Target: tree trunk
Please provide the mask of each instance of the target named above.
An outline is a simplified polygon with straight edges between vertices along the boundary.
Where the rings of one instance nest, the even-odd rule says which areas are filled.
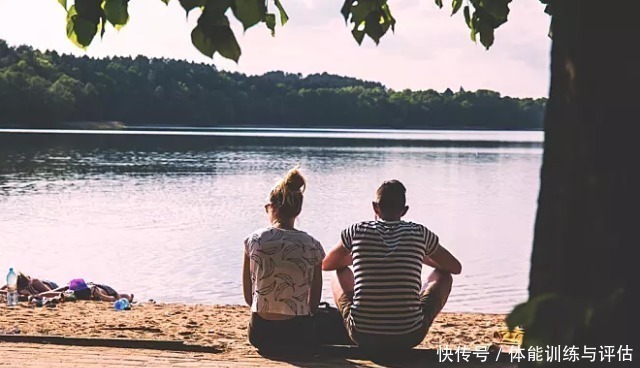
[[[545,120],[545,144],[529,286],[530,299],[548,293],[558,293],[577,301],[599,306],[589,328],[578,331],[572,339],[575,344],[591,346],[628,344],[631,348],[638,339],[634,330],[637,325],[637,296],[636,255],[640,253],[638,214],[639,169],[640,125],[640,61],[636,56],[640,39],[637,22],[638,6],[631,1],[610,2],[579,0],[551,0],[552,26],[551,85]],[[619,300],[606,307],[605,299],[617,290],[625,290]],[[561,331],[553,331],[555,326],[542,327],[558,335]]]

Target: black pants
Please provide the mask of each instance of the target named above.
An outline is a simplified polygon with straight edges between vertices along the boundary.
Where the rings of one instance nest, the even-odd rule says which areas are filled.
[[[316,344],[315,331],[313,321],[310,316],[300,316],[285,320],[267,320],[261,317],[256,313],[252,313],[248,331],[249,342],[262,352],[285,353],[305,353],[311,351]]]

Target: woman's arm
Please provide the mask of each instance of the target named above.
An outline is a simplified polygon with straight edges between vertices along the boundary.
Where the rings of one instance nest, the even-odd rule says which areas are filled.
[[[248,255],[244,252],[243,263],[243,269],[242,282],[244,298],[246,303],[251,307],[253,300],[252,301],[253,294],[253,286],[251,278],[250,267],[250,259]]]
[[[322,266],[319,264],[314,267],[314,272],[309,298],[309,307],[312,314],[316,312],[321,298],[323,282],[322,275]]]
[[[335,270],[349,266],[353,263],[352,257],[350,251],[345,248],[341,240],[336,246],[329,251],[322,263],[322,270],[326,271],[330,271]]]

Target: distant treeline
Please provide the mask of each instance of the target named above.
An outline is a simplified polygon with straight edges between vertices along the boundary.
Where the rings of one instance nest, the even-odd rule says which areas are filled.
[[[211,65],[166,59],[158,59],[118,57],[99,59],[61,55],[54,51],[41,52],[26,46],[10,47],[0,39],[0,126],[41,127],[60,127],[62,122],[93,121],[121,121],[129,125],[216,126],[345,127],[353,128],[470,129],[533,130],[542,128],[545,99],[501,97],[499,93],[487,90],[453,92],[448,89],[442,94],[434,90],[414,91],[394,91],[379,83],[322,73],[306,76],[277,72],[256,76],[220,71]]]

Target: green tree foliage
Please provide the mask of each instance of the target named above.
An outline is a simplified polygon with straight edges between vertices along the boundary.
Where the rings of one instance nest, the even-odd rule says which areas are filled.
[[[280,0],[184,0],[178,0],[187,14],[194,9],[199,9],[201,13],[191,35],[192,44],[203,54],[210,57],[217,53],[226,58],[238,61],[241,55],[241,48],[231,28],[228,16],[229,12],[240,22],[245,30],[263,22],[275,36],[276,18],[275,9],[278,13],[281,25],[285,25],[289,18]],[[58,0],[67,13],[67,35],[72,42],[82,48],[88,47],[94,39],[97,33],[104,34],[108,23],[119,29],[129,22],[128,8],[129,0],[75,0],[72,6],[65,0]],[[393,32],[396,21],[392,14],[387,0],[345,0],[341,12],[346,22],[352,26],[352,35],[360,45],[366,35],[377,44],[390,28]],[[452,17],[463,8],[464,20],[470,31],[471,39],[475,41],[478,35],[482,44],[488,49],[494,43],[494,30],[507,21],[510,0],[452,0]],[[435,0],[436,6],[443,8],[443,0]],[[159,0],[167,4],[171,0]]]
[[[374,128],[457,129],[541,129],[545,100],[502,97],[499,93],[485,90],[452,92],[449,88],[443,94],[433,90],[419,91],[394,91],[378,83],[322,73],[306,76],[277,72],[256,76],[218,71],[215,66],[163,59],[149,59],[145,57],[93,59],[38,51],[24,46],[13,48],[0,39],[0,123],[32,127],[54,127],[58,122],[116,120],[131,124],[160,124],[200,126],[370,127]]]

